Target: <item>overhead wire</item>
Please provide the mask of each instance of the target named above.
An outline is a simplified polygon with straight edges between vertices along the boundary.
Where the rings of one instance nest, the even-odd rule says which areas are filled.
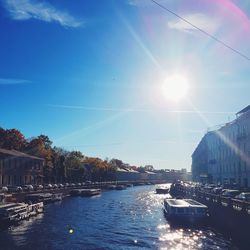
[[[250,57],[249,57],[241,52],[239,50],[235,49],[223,41],[219,39],[213,35],[204,30],[196,25],[192,23],[183,17],[166,7],[158,2],[154,0],[149,0],[152,2],[157,5],[164,10],[170,13],[178,18],[191,26],[207,36],[219,43],[228,49],[239,55],[245,59],[249,61],[250,61]]]

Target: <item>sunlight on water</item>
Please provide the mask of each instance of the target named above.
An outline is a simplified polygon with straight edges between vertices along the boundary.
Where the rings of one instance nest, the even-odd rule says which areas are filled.
[[[195,232],[190,233],[186,233],[183,229],[179,229],[177,230],[168,230],[160,236],[159,240],[166,243],[171,246],[171,249],[198,249],[202,247],[202,243],[200,241],[203,239],[202,234]],[[160,249],[164,249],[164,246],[163,248]]]
[[[37,250],[50,249],[57,250],[80,249],[111,249],[159,249],[163,250],[168,249],[231,249],[231,243],[214,231],[205,227],[201,228],[175,227],[168,223],[163,212],[163,200],[170,195],[156,194],[155,191],[156,186],[139,186],[120,191],[113,191],[103,192],[102,195],[93,199],[78,197],[67,198],[60,203],[48,205],[45,209],[45,213],[31,219],[27,221],[23,221],[20,225],[0,234],[0,248],[6,250],[18,249],[27,250]]]
[[[149,192],[139,194],[138,198],[138,202],[144,205],[144,209],[146,205],[145,212],[149,214],[155,214],[156,209],[162,212],[162,218],[159,219],[159,225],[158,223],[157,228],[159,235],[158,239],[159,241],[159,249],[204,249],[204,245],[203,243],[207,237],[213,237],[216,235],[208,229],[200,230],[196,230],[192,228],[175,228],[170,225],[163,215],[163,202],[165,198],[169,198],[172,197],[168,194],[156,194],[154,190]],[[205,248],[210,249],[208,248],[215,249],[220,248],[227,244],[221,243],[220,247],[215,245],[218,243],[213,242],[209,242]],[[169,185],[159,185],[158,187],[164,188],[169,187]]]

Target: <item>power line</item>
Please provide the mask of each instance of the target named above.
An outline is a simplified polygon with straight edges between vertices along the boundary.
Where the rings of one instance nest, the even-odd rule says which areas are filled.
[[[176,13],[154,0],[151,0],[153,3],[157,5],[164,10],[168,12],[177,17],[199,31],[212,39],[219,43],[225,47],[229,49],[235,53],[239,55],[245,59],[249,61],[250,59],[250,58],[241,52],[233,48],[232,47],[221,40],[212,35],[204,30],[200,28],[186,19],[182,17]]]

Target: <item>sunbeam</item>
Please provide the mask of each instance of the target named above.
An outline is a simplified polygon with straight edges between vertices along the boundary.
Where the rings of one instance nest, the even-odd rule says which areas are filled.
[[[130,24],[125,16],[119,11],[117,11],[119,16],[121,19],[125,26],[128,30],[136,42],[139,46],[145,53],[150,60],[161,73],[165,74],[164,70],[163,68],[155,57],[143,42],[142,40],[131,25]]]

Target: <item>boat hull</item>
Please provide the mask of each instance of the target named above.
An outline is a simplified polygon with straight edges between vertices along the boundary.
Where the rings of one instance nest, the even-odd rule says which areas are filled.
[[[126,189],[126,187],[122,185],[118,185],[117,187],[116,185],[116,190],[122,190]]]
[[[194,200],[190,199],[176,199],[168,198],[164,200],[164,207],[163,207],[165,215],[168,221],[178,222],[179,223],[181,222],[191,224],[200,223],[205,222],[207,217],[208,217],[208,210],[207,206]]]
[[[205,224],[207,221],[208,216],[197,216],[185,215],[181,215],[169,214],[165,208],[163,208],[164,214],[166,219],[172,224],[183,224],[188,225],[201,224]]]
[[[88,190],[82,190],[81,192],[81,196],[88,197],[99,195],[101,194],[101,190],[97,189],[90,189]]]
[[[159,194],[168,194],[169,193],[169,189],[161,188],[156,188],[156,193]]]

